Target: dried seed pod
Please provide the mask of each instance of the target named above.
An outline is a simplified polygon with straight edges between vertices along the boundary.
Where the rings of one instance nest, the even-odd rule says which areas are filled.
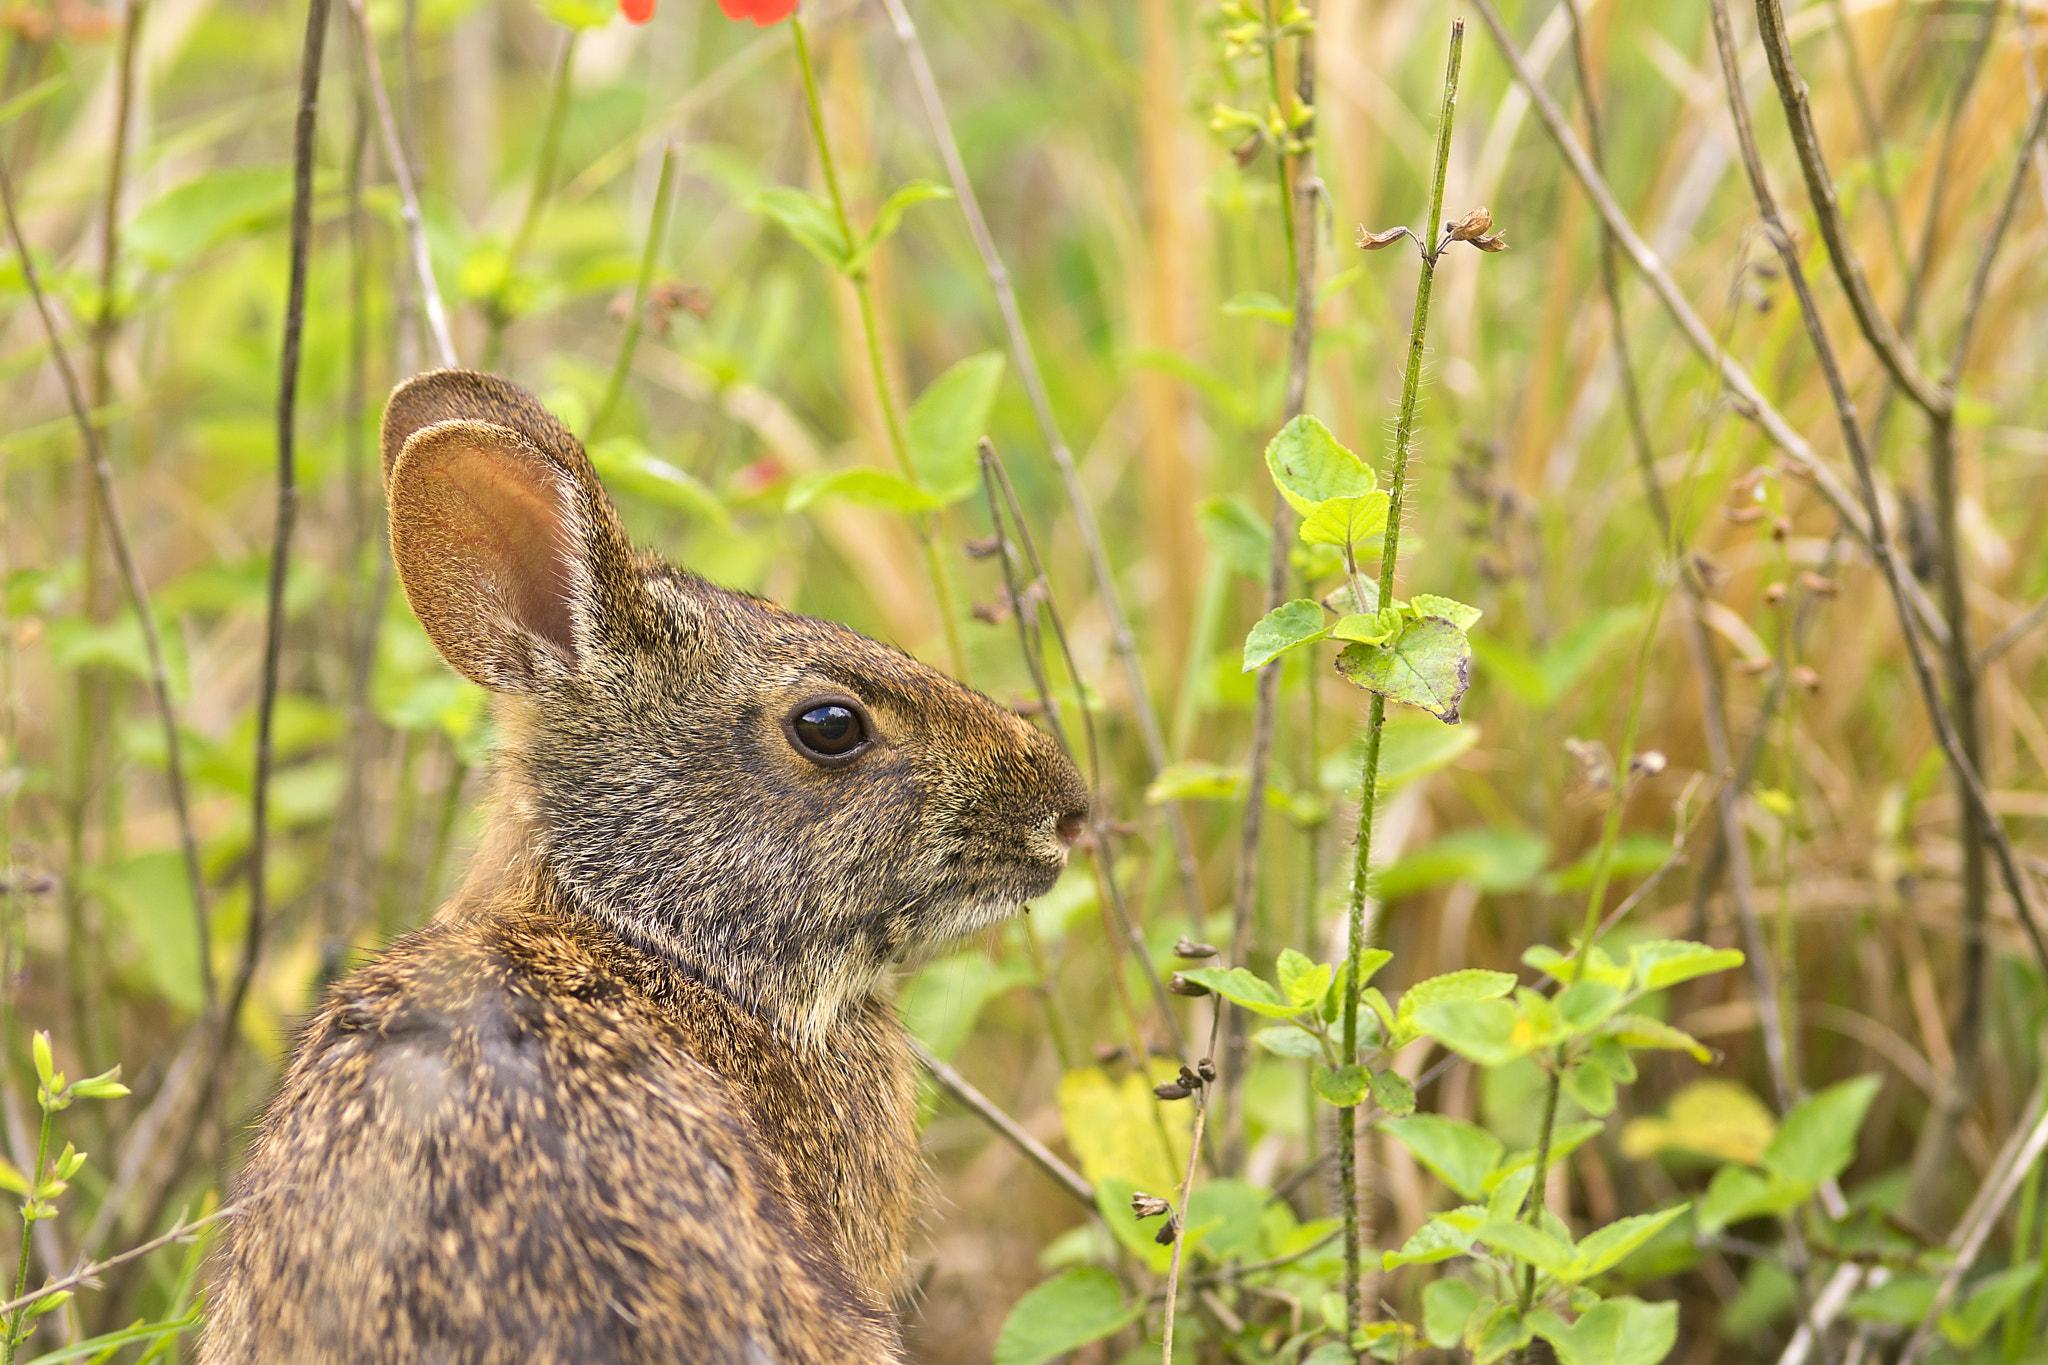
[[[1217,1078],[1217,1071],[1212,1060],[1205,1057],[1198,1062],[1196,1070],[1205,1083],[1213,1083]]]
[[[1407,227],[1398,227],[1381,232],[1372,232],[1359,225],[1359,238],[1356,244],[1359,249],[1370,251],[1380,250],[1411,234]]]
[[[1175,956],[1187,960],[1201,960],[1216,957],[1219,951],[1217,947],[1211,944],[1194,942],[1184,935],[1178,939],[1172,950]]]
[[[1170,1205],[1167,1200],[1138,1190],[1132,1194],[1131,1205],[1136,1217],[1141,1220],[1170,1212]]]
[[[1179,1228],[1177,1219],[1169,1218],[1168,1222],[1159,1229],[1154,1239],[1157,1244],[1163,1246],[1172,1246],[1178,1236]]]
[[[1190,1089],[1173,1082],[1166,1082],[1155,1086],[1153,1092],[1158,1099],[1165,1101],[1176,1101],[1188,1098],[1191,1093]]]
[[[1814,693],[1821,689],[1822,679],[1815,669],[1805,665],[1799,665],[1794,667],[1791,673],[1792,681],[1808,693]]]
[[[964,549],[969,557],[977,560],[991,557],[997,554],[1000,548],[1000,541],[997,536],[991,535],[986,537],[973,538],[964,542]]]
[[[1666,756],[1659,750],[1646,750],[1632,756],[1630,766],[1632,774],[1643,776],[1654,776],[1664,771],[1667,765]]]
[[[1121,1045],[1106,1041],[1099,1041],[1094,1046],[1094,1055],[1099,1064],[1106,1066],[1124,1060],[1125,1050]]]
[[[1767,605],[1778,606],[1783,602],[1786,595],[1786,589],[1783,582],[1773,582],[1766,587],[1762,595],[1763,600]]]
[[[1788,540],[1792,533],[1792,525],[1788,518],[1781,516],[1772,521],[1772,535],[1774,540],[1780,542]]]
[[[1200,1089],[1203,1083],[1203,1078],[1186,1065],[1181,1065],[1177,1079],[1179,1084],[1184,1089],[1190,1092]]]
[[[1489,210],[1482,206],[1445,225],[1454,241],[1475,241],[1492,231],[1493,223]]]
[[[1187,978],[1184,974],[1176,972],[1172,974],[1167,984],[1170,993],[1187,997],[1196,998],[1212,994],[1208,987]]]
[[[1840,584],[1834,580],[1811,571],[1805,571],[1799,577],[1799,584],[1810,593],[1819,596],[1836,596],[1840,591]]]

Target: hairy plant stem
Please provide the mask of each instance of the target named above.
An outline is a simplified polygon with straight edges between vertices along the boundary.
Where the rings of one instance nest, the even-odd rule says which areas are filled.
[[[871,377],[889,448],[902,477],[916,484],[917,477],[901,415],[888,379],[869,271],[864,264],[844,273],[855,292]],[[811,131],[841,238],[849,255],[855,250],[857,241],[833,158],[805,28],[800,14],[791,14],[789,21],[801,71]],[[914,521],[953,673],[963,679],[967,676],[967,659],[951,591],[938,551],[936,519],[931,513],[919,513]]]
[[[1181,749],[1169,749],[1160,726],[1133,631],[1124,608],[1096,515],[1054,411],[1015,297],[1015,291],[965,168],[928,59],[903,0],[883,0],[905,53],[953,189],[994,292],[1018,374],[1056,468],[1086,552],[1100,602],[1108,621],[1112,645],[1122,664],[1134,714],[1153,776],[1164,770]],[[1197,861],[1181,802],[1164,804],[1164,816],[1175,851],[1175,864],[1194,937],[1202,937],[1205,911]]]
[[[667,232],[677,149],[672,143],[664,147],[654,199],[653,216],[644,248],[632,303],[620,349],[603,398],[586,436],[586,443],[594,442],[612,416],[620,400],[641,335],[653,276]]]
[[[1394,601],[1400,531],[1407,490],[1407,472],[1424,355],[1427,324],[1435,267],[1448,242],[1440,231],[1464,40],[1464,21],[1453,20],[1437,136],[1429,213],[1422,233],[1416,235],[1420,265],[1389,483],[1389,503],[1381,556],[1377,601],[1382,607]],[[1385,707],[1384,697],[1374,692],[1369,705],[1361,779],[1357,835],[1349,905],[1341,1058],[1344,1065],[1358,1065],[1362,962],[1366,941],[1365,911]],[[1348,1330],[1356,1332],[1364,1322],[1361,1267],[1361,1213],[1357,1166],[1357,1108],[1338,1109],[1338,1163],[1345,1236],[1345,1293]]]
[[[551,84],[548,109],[528,198],[507,255],[503,280],[486,310],[487,331],[481,364],[486,371],[494,370],[501,357],[504,333],[514,319],[509,299],[555,182],[573,75],[573,61],[582,30],[566,28]]]
[[[35,1165],[28,1174],[30,1188],[22,1209],[23,1224],[16,1281],[12,1303],[8,1310],[8,1323],[4,1345],[0,1347],[0,1365],[14,1365],[18,1346],[23,1337],[21,1328],[23,1317],[29,1307],[43,1295],[24,1301],[30,1265],[33,1233],[37,1219],[33,1216],[40,1202],[37,1193],[47,1164],[54,1112],[46,1096],[41,1108],[41,1122]]]
[[[1307,124],[1277,141],[1275,156],[1294,305],[1282,425],[1304,412],[1313,356],[1317,247],[1315,230],[1313,124]],[[1233,890],[1233,918],[1230,961],[1247,967],[1255,944],[1266,793],[1284,668],[1277,659],[1258,670],[1245,806]],[[1224,1139],[1222,1169],[1234,1172],[1242,1160],[1244,1126],[1241,1099],[1248,1021],[1243,1010],[1219,1010],[1216,1022],[1221,1028],[1220,1095]],[[1286,599],[1295,518],[1276,486],[1269,515],[1270,553],[1262,612],[1270,613]],[[1281,80],[1277,49],[1281,36],[1274,23],[1271,0],[1266,0],[1266,52],[1270,102],[1290,128],[1294,118]],[[1312,29],[1297,40],[1293,111],[1314,108],[1315,54]],[[1290,156],[1285,137],[1296,138],[1301,149]]]

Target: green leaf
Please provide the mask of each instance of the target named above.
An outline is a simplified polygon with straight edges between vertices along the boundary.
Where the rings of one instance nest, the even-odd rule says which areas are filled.
[[[1547,838],[1534,832],[1506,827],[1482,827],[1454,831],[1429,844],[1402,855],[1379,873],[1373,887],[1383,900],[1394,900],[1433,887],[1462,881],[1471,883],[1483,893],[1502,894],[1526,890],[1535,885],[1551,855]]]
[[[1745,960],[1743,953],[1733,949],[1715,949],[1707,945],[1679,940],[1660,940],[1633,945],[1630,954],[1630,965],[1635,974],[1638,989],[1646,992],[1662,990],[1687,980],[1741,966]]]
[[[1416,1114],[1405,1118],[1382,1120],[1378,1126],[1410,1151],[1413,1156],[1465,1199],[1483,1198],[1486,1179],[1501,1162],[1505,1149],[1498,1139],[1470,1122],[1438,1115]]]
[[[1872,1074],[1838,1083],[1806,1099],[1785,1116],[1762,1158],[1765,1168],[1784,1179],[1816,1186],[1841,1174],[1855,1158],[1857,1133],[1869,1106],[1880,1088],[1880,1078]]]
[[[891,194],[878,211],[876,221],[869,231],[866,242],[852,264],[855,270],[863,269],[874,250],[897,232],[908,209],[918,204],[953,197],[951,189],[932,181],[918,180],[907,183]]]
[[[153,270],[161,272],[183,266],[211,246],[282,219],[291,202],[293,191],[290,169],[282,164],[233,167],[210,172],[176,187],[138,212],[122,233],[123,246]]]
[[[1189,761],[1170,765],[1161,770],[1146,790],[1145,799],[1151,805],[1190,800],[1236,800],[1244,790],[1247,779],[1245,770],[1199,761]]]
[[[981,486],[978,443],[987,432],[988,419],[1004,372],[1005,358],[1000,351],[989,351],[957,362],[934,380],[914,402],[905,418],[905,431],[918,481],[944,503],[958,502]]]
[[[1333,638],[1375,646],[1384,644],[1399,634],[1406,624],[1407,616],[1398,608],[1387,608],[1371,614],[1350,614],[1342,617],[1328,632]]]
[[[1617,1016],[1607,1023],[1605,1034],[1626,1047],[1685,1051],[1702,1064],[1712,1063],[1713,1051],[1682,1030],[1646,1015],[1630,1013]]]
[[[1901,1327],[1916,1327],[1932,1306],[1938,1290],[1938,1280],[1924,1276],[1898,1276],[1881,1285],[1862,1291],[1852,1297],[1844,1307],[1845,1314],[1856,1321],[1885,1323]]]
[[[731,526],[729,513],[715,492],[687,472],[654,456],[633,437],[625,436],[603,439],[589,448],[590,459],[609,490],[622,492],[724,528]]]
[[[1258,318],[1284,327],[1292,325],[1293,310],[1269,292],[1253,291],[1238,294],[1223,304],[1221,310],[1226,316]]]
[[[1482,610],[1451,599],[1431,594],[1416,594],[1407,604],[1415,615],[1426,617],[1432,616],[1443,618],[1462,630],[1469,630],[1483,615]]]
[[[949,1060],[968,1036],[985,1005],[1009,990],[1035,980],[1035,973],[1023,962],[997,962],[981,951],[967,951],[927,964],[905,986],[899,999],[899,1013],[910,1032],[941,1060]]]
[[[1377,491],[1376,475],[1350,450],[1338,443],[1326,426],[1313,416],[1301,415],[1288,422],[1266,447],[1266,464],[1277,487],[1298,514],[1306,516],[1316,504],[1339,498],[1359,498]]]
[[[1504,1000],[1450,1002],[1424,1006],[1412,1014],[1410,1026],[1417,1035],[1433,1037],[1458,1054],[1486,1067],[1505,1065],[1527,1055],[1539,1042],[1530,1031],[1521,1027],[1523,1022],[1514,1004]],[[1406,1045],[1409,1030],[1405,1028],[1396,1033],[1396,1045]]]
[[[1403,995],[1394,1022],[1397,1046],[1403,1046],[1420,1032],[1412,1027],[1418,1010],[1430,1005],[1491,999],[1506,995],[1515,988],[1516,979],[1512,974],[1478,969],[1465,969],[1426,979],[1410,987]]]
[[[604,27],[618,14],[618,6],[608,0],[542,0],[541,8],[548,17],[572,29],[587,30]]]
[[[1383,1254],[1383,1268],[1389,1271],[1410,1264],[1432,1264],[1468,1254],[1478,1230],[1486,1220],[1486,1209],[1476,1204],[1461,1207],[1436,1216],[1411,1235],[1399,1250]]]
[[[1578,1263],[1574,1268],[1573,1281],[1582,1281],[1607,1271],[1645,1244],[1689,1209],[1691,1204],[1683,1203],[1655,1213],[1623,1218],[1587,1235],[1578,1244]]]
[[[1114,1079],[1095,1066],[1070,1070],[1059,1082],[1058,1101],[1064,1132],[1084,1174],[1102,1193],[1108,1180],[1122,1177],[1141,1189],[1156,1192],[1171,1191],[1182,1178],[1193,1120],[1192,1105],[1161,1105],[1152,1094],[1152,1086],[1165,1076],[1151,1077],[1133,1068]],[[1112,1223],[1131,1221],[1129,1208],[1108,1202],[1106,1215]],[[1149,1230],[1142,1243],[1150,1246]]]
[[[994,1351],[994,1365],[1040,1365],[1115,1333],[1138,1318],[1143,1305],[1125,1306],[1116,1276],[1101,1268],[1088,1266],[1071,1269],[1029,1291],[1011,1310],[1000,1331]]]
[[[1375,1103],[1388,1113],[1397,1117],[1404,1117],[1413,1113],[1416,1106],[1416,1097],[1412,1084],[1404,1077],[1388,1068],[1373,1072],[1371,1080],[1371,1093]]]
[[[1200,1181],[1190,1198],[1184,1221],[1189,1242],[1210,1259],[1218,1261],[1259,1253],[1262,1244],[1263,1218],[1270,1192],[1241,1179],[1224,1178]]]
[[[169,850],[142,854],[112,865],[89,870],[86,884],[96,897],[112,911],[141,958],[146,980],[164,999],[184,1012],[196,1013],[204,1004],[200,975],[199,927],[192,906],[189,878],[182,855]]]
[[[1272,546],[1270,528],[1239,499],[1219,497],[1205,500],[1197,506],[1197,520],[1205,540],[1232,571],[1259,582],[1264,582],[1269,571]]]
[[[1323,1055],[1321,1044],[1315,1036],[1298,1027],[1278,1026],[1259,1030],[1252,1036],[1255,1043],[1274,1055],[1297,1059],[1321,1059]]]
[[[1476,1327],[1467,1327],[1474,1365],[1490,1365],[1525,1347],[1531,1338],[1532,1330],[1516,1302],[1511,1299],[1490,1310]]]
[[[1398,638],[1383,646],[1348,645],[1337,659],[1337,670],[1354,685],[1397,702],[1418,706],[1450,725],[1459,721],[1459,704],[1470,683],[1471,648],[1463,632],[1445,619],[1426,617],[1408,624]]]
[[[1749,1219],[1788,1212],[1812,1196],[1814,1186],[1806,1182],[1789,1180],[1774,1174],[1758,1173],[1737,1165],[1726,1165],[1717,1170],[1698,1206],[1697,1221],[1702,1232],[1712,1236],[1733,1224]]]
[[[1630,1120],[1621,1131],[1620,1148],[1623,1155],[1632,1160],[1646,1159],[1675,1148],[1720,1160],[1757,1166],[1776,1129],[1776,1118],[1760,1100],[1738,1083],[1709,1077],[1684,1086],[1669,1102],[1666,1118],[1644,1117]]]
[[[1244,968],[1203,968],[1184,971],[1184,977],[1207,987],[1217,994],[1255,1013],[1271,1018],[1288,1018],[1302,1012],[1307,1006],[1287,1003],[1273,985]]]
[[[1675,1302],[1652,1304],[1627,1296],[1605,1300],[1581,1315],[1575,1323],[1568,1325],[1555,1313],[1544,1309],[1530,1315],[1529,1321],[1534,1333],[1545,1338],[1555,1349],[1560,1365],[1660,1365],[1677,1343],[1678,1307]]]
[[[2037,1262],[2013,1267],[1978,1281],[1960,1307],[1942,1314],[1939,1324],[1941,1332],[1957,1347],[1966,1349],[1974,1345],[2039,1279],[2042,1268]]]
[[[1606,1125],[1598,1120],[1584,1120],[1574,1123],[1560,1124],[1553,1130],[1548,1159],[1553,1165],[1565,1159],[1587,1141],[1605,1130]],[[1534,1147],[1511,1154],[1488,1179],[1488,1194],[1494,1193],[1513,1175],[1533,1167],[1536,1154]]]
[[[1576,964],[1576,954],[1566,955],[1547,945],[1537,945],[1526,949],[1521,959],[1525,964],[1544,972],[1561,983],[1569,983],[1579,969]],[[1583,970],[1583,980],[1595,981],[1623,989],[1629,988],[1634,978],[1631,968],[1619,965],[1596,943]]]
[[[812,254],[837,272],[851,273],[853,266],[852,251],[840,229],[837,216],[827,204],[805,191],[794,187],[778,186],[758,191],[744,203],[747,210],[773,219]]]
[[[1466,1325],[1479,1305],[1479,1295],[1472,1286],[1461,1280],[1447,1278],[1431,1282],[1423,1291],[1423,1331],[1433,1345],[1445,1349],[1457,1346],[1462,1340]]]
[[[1555,1002],[1560,1017],[1575,1033],[1583,1033],[1606,1021],[1619,1010],[1623,997],[1622,991],[1615,985],[1593,979],[1587,979],[1569,986],[1558,995]]]
[[[1352,1108],[1360,1104],[1368,1092],[1370,1079],[1364,1068],[1357,1065],[1346,1065],[1334,1071],[1319,1066],[1315,1069],[1313,1083],[1317,1094],[1338,1108]]]
[[[1590,1114],[1604,1116],[1612,1112],[1616,1102],[1616,1077],[1613,1071],[1596,1059],[1587,1057],[1567,1069],[1561,1077],[1562,1090],[1573,1102]]]
[[[928,491],[898,475],[874,468],[864,467],[815,471],[793,481],[786,498],[784,511],[796,513],[821,500],[833,499],[910,514],[934,510],[942,506],[941,501]]]
[[[1246,636],[1241,672],[1250,672],[1265,665],[1286,652],[1325,638],[1329,633],[1322,608],[1310,599],[1297,599],[1284,604],[1265,615]]]
[[[1547,1230],[1519,1221],[1490,1221],[1479,1229],[1479,1240],[1530,1265],[1560,1281],[1569,1282],[1576,1259],[1574,1250],[1569,1243]]]
[[[1334,980],[1335,968],[1329,964],[1318,964],[1294,949],[1283,949],[1276,963],[1276,974],[1282,990],[1289,1002],[1302,1007],[1320,1003]]]
[[[1312,504],[1304,511],[1298,533],[1305,545],[1351,546],[1355,558],[1380,541],[1384,534],[1390,509],[1389,495],[1382,491],[1372,491],[1360,495],[1327,499]]]
[[[30,1183],[25,1175],[11,1162],[0,1156],[0,1191],[23,1197],[30,1192]]]

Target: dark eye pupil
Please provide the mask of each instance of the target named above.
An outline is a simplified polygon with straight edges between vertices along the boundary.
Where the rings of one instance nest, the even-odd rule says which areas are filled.
[[[795,724],[798,737],[807,747],[823,755],[836,756],[849,752],[864,739],[863,728],[858,717],[848,708],[836,705],[816,707],[799,717]]]

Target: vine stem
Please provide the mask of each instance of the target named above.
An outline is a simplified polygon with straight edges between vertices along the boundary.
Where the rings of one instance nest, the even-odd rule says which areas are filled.
[[[1186,1173],[1179,1192],[1179,1206],[1165,1293],[1162,1359],[1163,1365],[1172,1365],[1175,1306],[1183,1258],[1189,1203],[1195,1179],[1207,1109],[1206,1094],[1197,1090],[1195,1097],[1196,1109]]]
[[[913,483],[918,481],[903,423],[887,375],[869,273],[864,262],[844,272],[855,290],[869,367],[890,450],[902,476]],[[799,14],[792,13],[789,20],[804,87],[809,122],[841,238],[851,258],[856,240],[831,148],[805,27]],[[968,663],[949,584],[938,553],[937,532],[932,515],[921,512],[915,522],[952,669],[957,676],[966,677]]]
[[[1440,230],[1465,31],[1463,19],[1453,20],[1441,108],[1426,234],[1418,234],[1420,267],[1389,486],[1389,504],[1380,565],[1378,605],[1391,603],[1397,565],[1399,540],[1434,271],[1445,245]],[[1369,705],[1359,810],[1359,822],[1349,908],[1341,1061],[1357,1066],[1362,960],[1366,938],[1365,905],[1385,708],[1384,698],[1375,692]],[[1338,1160],[1344,1219],[1347,1326],[1354,1333],[1362,1326],[1361,1215],[1357,1168],[1357,1107],[1339,1109]],[[1354,558],[1347,544],[1347,560]]]
[[[4,1350],[0,1350],[0,1365],[13,1365],[20,1340],[22,1319],[30,1304],[23,1302],[29,1270],[32,1235],[36,1219],[33,1215],[39,1203],[36,1191],[41,1182],[47,1161],[53,1117],[49,1096],[45,1093],[36,1162],[29,1176],[30,1188],[23,1207],[23,1226],[13,1305],[9,1313]]]

